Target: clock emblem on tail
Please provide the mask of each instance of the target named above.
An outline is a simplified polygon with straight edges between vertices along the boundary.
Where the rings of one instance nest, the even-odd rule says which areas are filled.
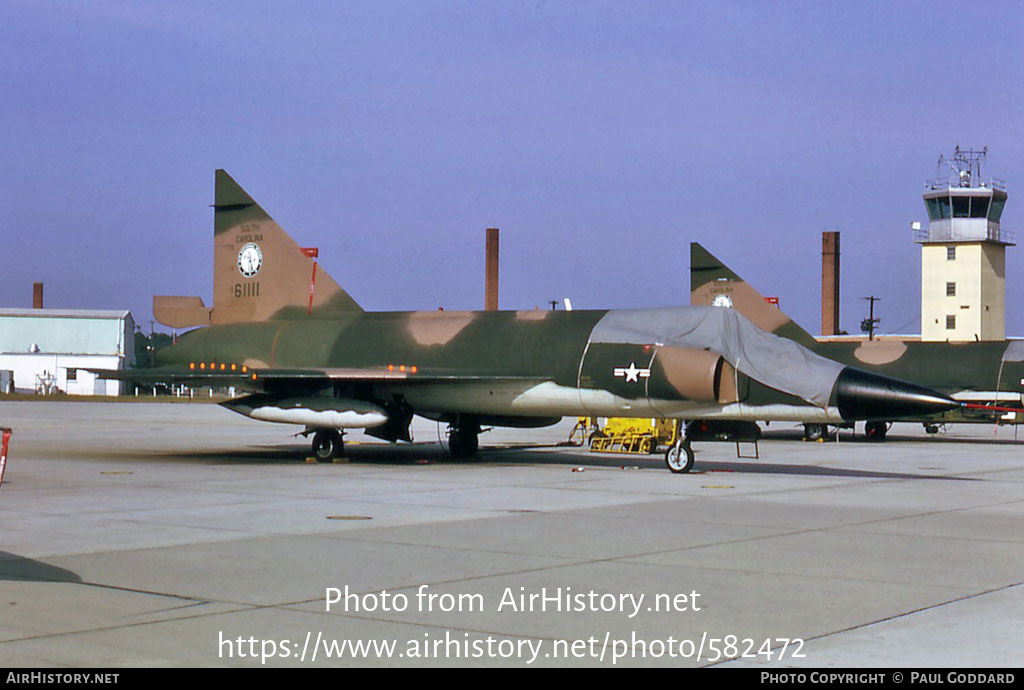
[[[244,245],[239,252],[238,257],[238,267],[241,274],[246,277],[252,277],[260,270],[262,263],[262,253],[259,247],[256,243],[250,242]]]

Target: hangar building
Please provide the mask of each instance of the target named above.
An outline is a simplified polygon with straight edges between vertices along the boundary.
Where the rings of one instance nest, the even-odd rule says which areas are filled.
[[[74,395],[119,395],[122,391],[122,382],[99,379],[84,368],[124,369],[134,365],[134,322],[129,311],[102,310],[33,309],[4,308],[0,313],[0,392],[51,393],[62,392]]]

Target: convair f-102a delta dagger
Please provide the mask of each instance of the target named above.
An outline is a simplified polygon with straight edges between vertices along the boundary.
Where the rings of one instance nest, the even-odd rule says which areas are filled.
[[[889,422],[921,422],[929,433],[935,433],[940,425],[951,423],[1019,423],[1024,415],[1024,340],[1013,339],[973,342],[922,342],[914,336],[887,336],[875,339],[851,338],[817,340],[736,273],[698,243],[691,243],[691,305],[723,305],[741,313],[762,329],[792,340],[829,359],[883,376],[896,376],[939,391],[960,403],[956,408],[889,416],[877,415],[864,426],[867,438],[880,441],[885,439]],[[818,439],[825,435],[826,429],[818,418],[802,420],[807,438]]]
[[[344,429],[359,428],[386,441],[409,441],[413,414],[448,424],[448,448],[455,458],[475,455],[482,427],[497,426],[529,428],[555,424],[564,416],[622,416],[712,420],[726,428],[759,420],[816,420],[832,423],[930,413],[955,407],[953,400],[930,389],[845,366],[819,356],[796,343],[761,330],[735,311],[704,306],[629,310],[365,312],[314,260],[315,252],[301,248],[224,170],[217,170],[214,209],[214,301],[208,308],[199,297],[154,297],[154,316],[173,328],[198,327],[158,354],[159,368],[142,371],[104,372],[108,376],[126,379],[234,387],[247,393],[222,404],[230,410],[261,420],[303,425],[318,459],[329,460],[341,453]],[[666,464],[675,472],[689,472],[694,460],[689,440],[683,437],[666,452]]]

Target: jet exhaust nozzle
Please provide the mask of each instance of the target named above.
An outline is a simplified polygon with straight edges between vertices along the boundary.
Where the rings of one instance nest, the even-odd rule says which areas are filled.
[[[941,413],[960,406],[958,402],[943,394],[923,386],[850,367],[846,367],[841,371],[836,384],[835,402],[843,419],[849,421],[893,420],[905,417],[914,417]]]

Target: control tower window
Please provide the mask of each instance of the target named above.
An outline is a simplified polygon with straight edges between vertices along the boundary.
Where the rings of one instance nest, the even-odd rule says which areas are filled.
[[[970,216],[970,197],[958,196],[954,196],[952,199],[953,213],[953,218],[966,218]]]
[[[931,198],[925,200],[929,217],[929,220],[934,221],[940,218],[939,204],[938,199]]]
[[[989,205],[989,197],[972,197],[971,199],[970,218],[986,218],[988,213]]]
[[[948,197],[940,197],[935,200],[938,202],[939,212],[939,218],[943,219],[947,219],[951,217],[950,201]]]
[[[1000,219],[1006,200],[1006,196],[994,196],[990,205],[989,220],[999,223]]]

